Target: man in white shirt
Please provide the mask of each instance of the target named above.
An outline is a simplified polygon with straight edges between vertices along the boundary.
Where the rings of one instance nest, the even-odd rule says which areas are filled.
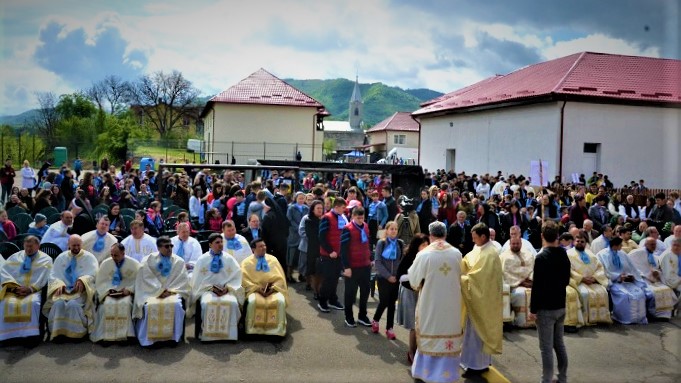
[[[640,208],[634,203],[634,199],[633,195],[628,195],[626,198],[626,202],[620,205],[618,211],[620,215],[624,217],[625,221],[630,223],[635,226],[639,224],[641,220],[641,215]]]
[[[144,232],[144,225],[142,221],[138,220],[133,220],[130,225],[131,234],[120,243],[125,246],[125,254],[139,262],[141,262],[143,258],[152,253],[158,251],[156,244],[156,240],[152,237]]]
[[[670,247],[664,252],[660,258],[660,267],[662,274],[662,278],[665,284],[674,290],[677,297],[681,297],[681,238],[676,238],[671,243]],[[676,309],[678,316],[678,311],[681,307],[681,303],[677,303]]]
[[[190,279],[197,260],[202,254],[201,246],[198,240],[190,236],[190,232],[189,223],[184,222],[177,225],[177,235],[171,238],[174,253],[181,258],[183,258]]]
[[[521,244],[522,250],[530,253],[534,256],[537,256],[537,251],[529,241],[521,237],[521,231],[520,227],[516,225],[511,227],[509,231],[510,233],[510,238],[520,238],[521,240]],[[504,252],[510,248],[510,239],[508,239],[499,252]]]
[[[74,216],[69,210],[61,212],[60,221],[56,222],[50,226],[43,237],[42,236],[41,244],[46,243],[53,243],[60,247],[61,251],[66,251],[68,248],[68,241],[70,236],[69,229],[71,229],[73,225]]]
[[[608,225],[604,225],[601,230],[601,235],[593,240],[591,244],[591,249],[593,253],[598,254],[600,251],[609,247],[610,240],[613,238],[613,229]]]
[[[83,244],[83,249],[93,254],[97,259],[100,264],[105,260],[109,259],[111,255],[111,246],[118,242],[115,236],[109,233],[108,232],[110,221],[108,217],[104,216],[98,220],[95,230],[86,233],[82,236]]]
[[[663,242],[658,238],[660,237],[659,232],[655,226],[649,226],[644,232],[644,236],[639,243],[639,247],[641,248],[645,247],[646,240],[649,238],[655,239],[656,243],[654,254],[655,259],[659,259],[661,255],[667,248]]]
[[[483,196],[485,201],[489,200],[490,192],[490,186],[486,177],[482,177],[481,181],[476,187],[476,195],[481,195]]]
[[[245,238],[236,232],[236,228],[234,222],[230,220],[226,220],[222,225],[224,244],[224,251],[232,256],[241,264],[248,256],[252,255],[252,251],[248,242]],[[281,228],[281,230],[288,230],[285,228]]]

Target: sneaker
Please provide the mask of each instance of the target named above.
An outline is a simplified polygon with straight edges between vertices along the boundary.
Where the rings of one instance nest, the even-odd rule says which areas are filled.
[[[353,328],[357,327],[357,326],[356,322],[352,319],[348,320],[349,319],[345,319],[345,323],[344,321],[346,327]]]
[[[318,303],[317,306],[320,311],[324,313],[329,313],[331,311],[328,306],[329,305],[323,305],[320,303]]]
[[[396,338],[395,334],[393,330],[394,329],[387,329],[386,332],[386,337],[390,340],[395,340]]]
[[[362,325],[368,327],[372,327],[372,323],[369,319],[365,317],[366,318],[358,318],[357,322]]]
[[[344,310],[344,306],[338,302],[332,302],[334,303],[329,303],[328,306],[329,307],[336,310]]]
[[[378,333],[379,331],[379,323],[377,321],[373,320],[372,319],[371,325],[373,334],[374,333]]]

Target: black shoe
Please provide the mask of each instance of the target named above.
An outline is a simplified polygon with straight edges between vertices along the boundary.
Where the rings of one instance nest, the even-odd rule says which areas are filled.
[[[299,275],[298,280],[298,282],[302,282],[301,283],[306,281],[306,280],[305,276],[301,275]]]
[[[372,327],[372,324],[368,317],[364,317],[362,318],[358,318],[357,322],[362,325],[366,327]]]
[[[329,307],[332,309],[339,310],[344,310],[344,306],[338,302],[332,302],[334,303],[329,303],[328,306]]]
[[[489,368],[485,368],[480,370],[472,369],[469,368],[465,370],[465,372],[461,375],[464,377],[468,377],[479,376],[488,371],[489,371]]]
[[[346,327],[353,328],[357,327],[357,325],[354,319],[345,319],[345,323],[344,321]]]
[[[575,326],[564,326],[564,332],[569,333],[576,333],[578,332],[578,328]]]
[[[319,300],[319,295],[315,293],[313,295],[313,299],[315,300]]]
[[[312,287],[308,284],[307,286],[306,284],[305,291],[311,291],[312,289]]]
[[[292,283],[296,283],[296,281],[290,276],[289,275],[286,279],[287,283],[291,284]]]
[[[328,306],[329,305],[323,305],[320,303],[318,303],[317,306],[320,311],[324,313],[329,313],[331,311]]]

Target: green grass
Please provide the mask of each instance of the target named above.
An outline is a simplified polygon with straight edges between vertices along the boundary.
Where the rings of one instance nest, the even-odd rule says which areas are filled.
[[[138,146],[133,152],[136,163],[143,157],[152,157],[157,163],[161,158],[167,163],[182,163],[186,161],[193,162],[195,157],[193,153],[190,153],[183,149],[168,148],[152,146]],[[199,157],[196,153],[196,161],[199,162]]]

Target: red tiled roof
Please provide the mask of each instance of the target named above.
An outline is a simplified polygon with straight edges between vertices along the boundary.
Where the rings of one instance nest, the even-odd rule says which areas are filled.
[[[410,131],[419,132],[419,124],[411,117],[411,113],[407,112],[396,112],[391,116],[380,122],[373,127],[367,131],[368,133],[382,131]]]
[[[315,107],[321,110],[324,106],[316,100],[295,88],[287,83],[261,68],[235,85],[211,98],[208,103],[262,104],[267,105],[299,106],[304,107]]]
[[[639,102],[681,105],[681,60],[664,59],[636,56],[629,56],[588,52],[583,52],[564,57],[524,67],[508,74],[491,77],[472,85],[421,104],[422,108],[414,112],[413,115],[422,115],[485,105],[491,105],[513,101],[528,100],[550,96],[557,96],[561,99],[572,97],[587,97],[620,102]]]

